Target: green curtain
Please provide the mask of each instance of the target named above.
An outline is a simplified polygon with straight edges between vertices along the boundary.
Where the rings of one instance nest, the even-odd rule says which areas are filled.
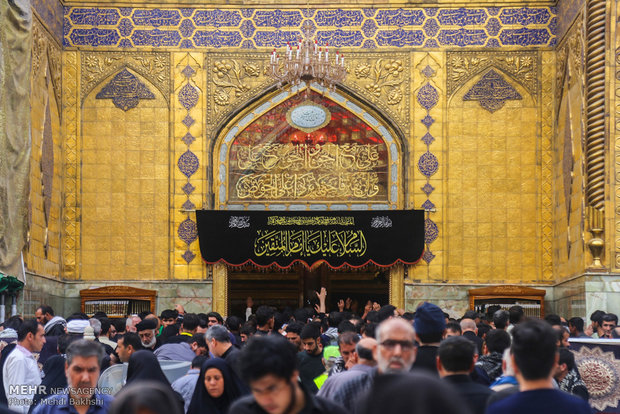
[[[26,242],[29,183],[29,169],[31,149],[30,98],[31,46],[32,16],[30,0],[0,0],[0,273],[24,279],[21,254]]]
[[[0,273],[0,294],[8,293],[10,295],[14,294],[23,289],[24,283],[20,281],[16,278],[11,276],[7,276],[1,277],[2,276]]]

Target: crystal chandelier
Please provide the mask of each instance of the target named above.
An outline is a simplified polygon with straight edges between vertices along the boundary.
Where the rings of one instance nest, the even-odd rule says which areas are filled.
[[[336,51],[334,60],[329,61],[329,45],[325,44],[325,49],[318,45],[317,41],[311,39],[312,31],[312,24],[307,20],[303,26],[304,40],[300,39],[295,48],[288,43],[282,59],[275,48],[271,54],[271,75],[277,82],[280,89],[285,83],[297,87],[302,81],[307,83],[313,81],[330,90],[334,90],[337,83],[341,83],[345,79],[346,73],[343,55]]]

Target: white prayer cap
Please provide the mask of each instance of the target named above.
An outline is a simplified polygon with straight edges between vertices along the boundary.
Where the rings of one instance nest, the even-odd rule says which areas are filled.
[[[90,324],[88,320],[72,320],[68,322],[67,323],[67,333],[72,334],[84,334],[84,331],[86,327],[90,327]]]

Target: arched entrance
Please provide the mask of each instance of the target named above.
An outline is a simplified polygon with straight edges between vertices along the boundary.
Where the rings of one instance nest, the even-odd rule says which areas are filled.
[[[345,300],[350,297],[354,309],[362,310],[367,300],[384,304],[389,302],[389,271],[375,266],[368,266],[363,269],[335,270],[324,264],[316,268],[310,269],[298,264],[289,269],[278,271],[263,271],[252,266],[239,267],[229,267],[228,272],[228,315],[243,315],[245,311],[246,299],[252,296],[255,307],[263,304],[275,306],[279,308],[290,307],[294,309],[308,306],[313,307],[318,301],[315,292],[319,291],[321,287],[326,287],[328,293],[327,300],[328,309],[337,309],[337,304],[340,299]]]
[[[395,210],[404,208],[404,145],[397,128],[370,105],[341,90],[327,91],[316,85],[269,93],[237,114],[221,129],[212,149],[214,209],[240,211],[352,211]],[[251,266],[231,267],[217,263],[213,269],[213,287],[214,309],[224,314],[238,314],[248,296],[255,298],[255,302],[297,307],[312,304],[313,292],[323,286],[328,287],[329,301],[349,297],[365,302],[364,298],[403,306],[403,264],[382,268],[369,264],[359,268],[345,267],[337,270],[325,265],[311,267],[296,265],[286,269],[259,269]]]

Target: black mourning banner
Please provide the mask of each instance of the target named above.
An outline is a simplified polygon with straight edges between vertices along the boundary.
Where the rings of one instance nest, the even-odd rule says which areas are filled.
[[[423,210],[333,211],[302,212],[286,211],[224,211],[196,210],[201,255],[205,262],[211,264],[222,262],[232,266],[238,266],[250,263],[260,267],[278,266],[285,269],[298,261],[310,268],[324,262],[333,269],[344,266],[359,267],[369,264],[385,267],[398,263],[413,264],[420,260],[424,250],[424,214]]]

